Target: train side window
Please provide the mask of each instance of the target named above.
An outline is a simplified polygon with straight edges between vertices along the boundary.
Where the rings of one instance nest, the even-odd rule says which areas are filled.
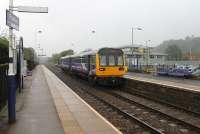
[[[81,63],[86,63],[86,58],[85,57],[81,57]]]
[[[106,66],[106,56],[102,55],[101,57],[100,55],[100,65],[102,66]]]
[[[77,57],[76,59],[76,63],[81,63],[81,57]]]
[[[91,69],[95,69],[96,65],[96,58],[93,54],[90,59],[90,64],[91,68],[90,66]]]
[[[115,64],[115,59],[114,55],[110,55],[109,58],[109,64],[110,66],[114,66]]]
[[[123,64],[123,56],[118,56],[117,59],[117,64],[120,66],[124,65]]]

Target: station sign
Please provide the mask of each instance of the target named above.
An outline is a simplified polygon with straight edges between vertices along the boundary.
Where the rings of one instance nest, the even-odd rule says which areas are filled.
[[[19,18],[11,12],[8,10],[6,10],[6,25],[18,31],[19,31]]]

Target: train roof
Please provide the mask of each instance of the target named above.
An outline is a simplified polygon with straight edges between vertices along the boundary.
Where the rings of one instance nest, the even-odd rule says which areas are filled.
[[[108,48],[109,50],[109,48],[110,47],[103,47],[105,48],[101,48],[97,50],[89,50],[83,51],[79,53],[72,55],[65,56],[60,58],[61,59],[69,58],[72,57],[72,58],[75,57],[82,57],[86,55],[94,55],[99,51],[103,49],[104,49]],[[117,48],[110,48],[111,49],[119,49]]]
[[[87,51],[83,51],[79,53],[72,55],[70,55],[62,57],[60,58],[63,59],[73,57],[81,57],[87,55],[94,55],[99,51],[97,50],[91,50]]]

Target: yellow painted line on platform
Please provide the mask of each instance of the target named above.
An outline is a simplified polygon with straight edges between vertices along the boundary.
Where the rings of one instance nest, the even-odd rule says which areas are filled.
[[[57,91],[55,85],[54,85],[50,83],[54,83],[50,77],[49,77],[47,72],[46,74],[46,70],[43,66],[43,70],[48,83],[51,94],[52,95],[55,106],[60,120],[65,134],[83,134],[83,130],[82,132],[81,128],[78,123],[74,118],[72,113],[71,113],[66,105],[62,96],[59,91],[58,89]]]

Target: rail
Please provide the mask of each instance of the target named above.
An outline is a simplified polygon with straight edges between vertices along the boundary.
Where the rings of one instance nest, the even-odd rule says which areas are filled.
[[[121,109],[117,107],[111,103],[110,103],[106,101],[100,97],[96,95],[94,95],[94,94],[90,92],[85,90],[84,88],[83,90],[92,96],[93,96],[97,99],[101,101],[107,105],[108,105],[112,108],[116,110],[120,113],[136,122],[141,126],[149,130],[149,132],[150,130],[152,134],[164,134],[163,132],[158,129],[153,127],[145,122],[134,116],[124,110]]]

